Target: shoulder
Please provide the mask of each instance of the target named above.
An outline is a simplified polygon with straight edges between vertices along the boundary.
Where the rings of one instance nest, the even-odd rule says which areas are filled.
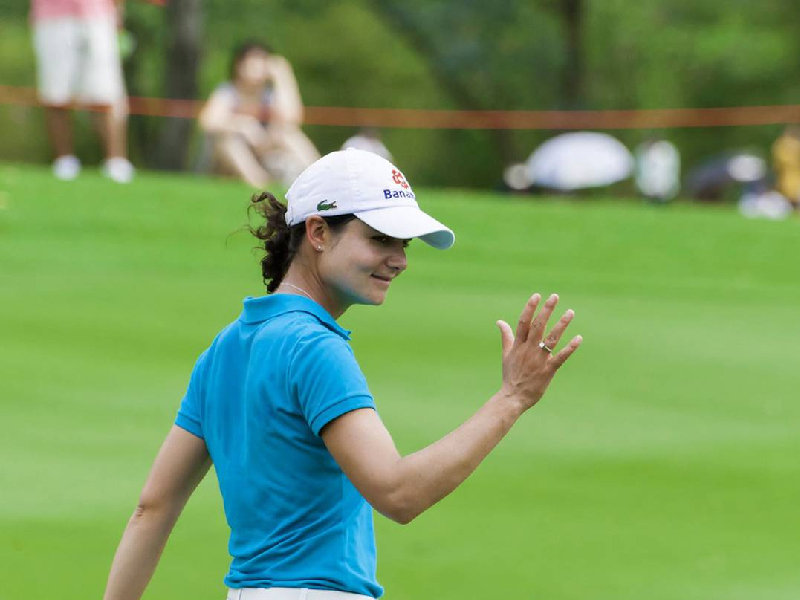
[[[233,101],[238,97],[238,93],[234,85],[230,82],[226,81],[218,85],[212,92],[209,99],[218,100],[226,100]]]
[[[324,323],[313,314],[302,310],[295,310],[272,316],[256,325],[256,330],[252,332],[252,352],[256,354],[266,354],[273,357],[279,356],[282,363],[291,365],[298,355],[326,353],[338,356],[353,354],[348,342],[344,336]],[[241,332],[237,329],[236,331],[223,330],[217,338],[223,346],[227,337],[238,339]],[[246,323],[241,325],[247,327]]]
[[[235,325],[235,321],[224,327],[213,339],[206,349],[201,353],[196,361],[193,373],[193,378],[200,377],[204,377],[208,369],[210,364],[214,362],[215,355],[217,355],[225,345],[226,338],[229,337],[231,331]]]
[[[349,343],[344,337],[319,320],[315,315],[304,311],[296,311],[280,315],[271,320],[270,327],[265,327],[261,335],[268,335],[279,332],[293,348],[293,354],[298,352],[318,350],[323,348],[329,351],[341,351],[352,354]]]
[[[259,337],[267,344],[272,345],[274,341],[273,336],[280,336],[281,356],[287,366],[290,378],[305,377],[314,374],[321,376],[325,373],[331,374],[335,372],[340,374],[353,370],[360,372],[353,352],[348,342],[344,337],[327,326],[310,313],[299,311],[281,315],[273,319],[259,331]]]

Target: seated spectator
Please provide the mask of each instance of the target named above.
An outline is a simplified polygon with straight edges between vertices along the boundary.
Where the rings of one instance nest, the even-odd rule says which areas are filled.
[[[320,156],[316,148],[300,129],[303,115],[303,108],[298,86],[291,67],[286,59],[273,53],[269,47],[256,41],[243,44],[234,54],[230,72],[230,80],[217,87],[203,108],[199,118],[201,127],[209,136],[216,170],[236,175],[254,187],[261,188],[274,181],[287,185]]]
[[[75,104],[91,108],[104,145],[106,159],[102,170],[106,176],[120,183],[127,183],[133,178],[134,170],[126,156],[127,100],[123,81],[117,34],[117,28],[120,18],[121,0],[31,0],[31,18],[37,62],[38,90],[40,102],[44,105],[47,130],[55,155],[52,172],[60,179],[71,180],[78,176],[82,165],[74,153],[70,109]]]

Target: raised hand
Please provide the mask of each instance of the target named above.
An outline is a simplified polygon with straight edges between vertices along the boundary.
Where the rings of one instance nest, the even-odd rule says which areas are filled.
[[[503,362],[503,392],[521,403],[522,410],[526,410],[535,405],[545,392],[556,372],[582,343],[581,335],[575,336],[559,353],[553,353],[567,327],[574,317],[574,311],[568,309],[546,337],[544,334],[547,324],[559,300],[558,295],[554,294],[549,297],[537,315],[536,311],[542,298],[537,292],[527,302],[519,318],[515,336],[509,324],[504,321],[496,322],[501,331]]]

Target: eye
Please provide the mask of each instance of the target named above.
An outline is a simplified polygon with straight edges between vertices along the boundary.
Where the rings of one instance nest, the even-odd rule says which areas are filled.
[[[410,239],[400,240],[399,239],[384,235],[376,235],[371,238],[382,245],[390,245],[395,243],[401,240],[403,248],[407,248],[411,241]]]

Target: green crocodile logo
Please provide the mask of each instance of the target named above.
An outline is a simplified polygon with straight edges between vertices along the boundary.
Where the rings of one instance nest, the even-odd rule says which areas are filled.
[[[325,211],[337,208],[336,202],[335,201],[331,202],[327,202],[323,200],[323,201],[319,202],[317,206],[317,210],[320,211]]]

